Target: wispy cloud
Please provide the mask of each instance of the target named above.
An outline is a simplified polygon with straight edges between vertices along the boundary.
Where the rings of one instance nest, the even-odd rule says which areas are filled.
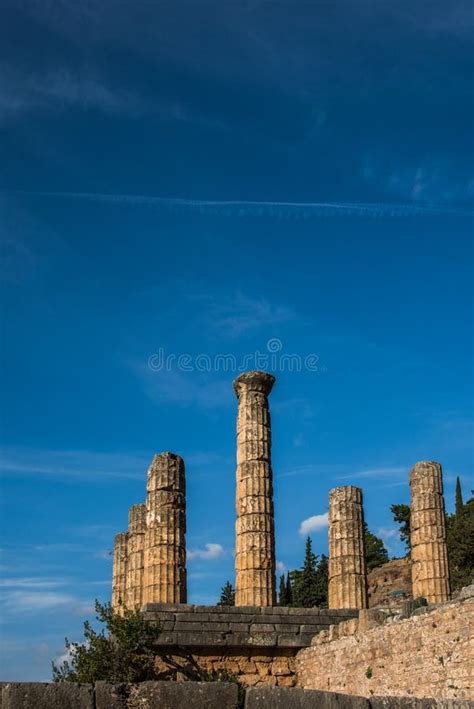
[[[225,553],[224,549],[222,545],[217,543],[206,543],[204,549],[192,550],[187,550],[187,558],[190,560],[198,559],[203,560],[212,560],[219,559],[224,557]]]
[[[299,528],[299,533],[301,536],[305,536],[313,532],[318,532],[328,527],[328,512],[323,514],[315,515],[308,518],[302,521]]]
[[[145,393],[151,401],[158,403],[169,402],[184,406],[195,405],[203,409],[212,409],[226,407],[233,405],[235,397],[229,384],[228,378],[224,379],[217,379],[206,376],[198,376],[196,372],[187,373],[182,371],[172,370],[153,371],[148,367],[146,362],[133,360],[128,363],[134,374],[140,378]]]
[[[26,588],[31,590],[34,589],[51,589],[60,587],[64,587],[68,583],[67,579],[56,578],[26,577],[12,577],[10,578],[6,578],[0,579],[0,587],[9,588]]]
[[[77,613],[90,612],[93,608],[93,604],[85,602],[70,593],[64,593],[51,590],[19,590],[14,589],[0,592],[0,605],[5,613],[9,613],[13,612],[20,613],[50,612],[64,610],[68,610],[73,613]]]
[[[277,560],[276,563],[276,571],[281,574],[287,573],[286,572],[287,568],[284,562]]]
[[[398,479],[403,475],[408,476],[408,466],[396,466],[390,467],[376,466],[374,467],[361,470],[357,470],[353,472],[339,476],[342,480],[357,479],[372,479],[370,478]]]
[[[218,331],[221,336],[236,338],[250,331],[254,331],[265,326],[275,325],[295,319],[295,315],[291,309],[285,306],[271,303],[264,298],[250,298],[238,291],[234,296],[221,299],[210,296],[195,296],[194,299],[201,301],[204,307],[204,316],[210,328]]]
[[[87,451],[77,451],[18,448],[4,448],[0,455],[0,469],[3,474],[55,477],[98,479],[109,478],[143,478],[149,463],[148,458],[114,453],[98,453]]]
[[[278,219],[295,218],[306,219],[316,217],[362,217],[367,218],[390,217],[411,217],[442,214],[454,216],[474,216],[474,209],[466,208],[449,207],[443,204],[419,204],[409,203],[401,204],[346,202],[306,202],[231,200],[211,200],[132,194],[95,193],[77,192],[40,192],[14,191],[9,194],[20,194],[43,198],[80,200],[96,202],[165,208],[181,211],[196,211],[205,214],[215,214],[232,217],[269,217]],[[1,194],[6,195],[10,193],[5,191]]]

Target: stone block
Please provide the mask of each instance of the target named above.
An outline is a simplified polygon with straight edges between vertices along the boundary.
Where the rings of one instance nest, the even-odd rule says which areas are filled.
[[[175,631],[195,632],[220,632],[229,631],[229,623],[210,623],[190,622],[188,620],[184,621],[176,621],[174,628]]]
[[[174,633],[177,637],[177,644],[187,646],[201,647],[226,644],[224,633],[214,632],[209,631],[197,631],[191,632],[181,631]]]
[[[252,623],[250,626],[250,632],[253,633],[269,632],[272,633],[275,631],[275,627],[273,624],[267,623]]]
[[[271,606],[267,607],[264,607],[261,609],[262,615],[272,614],[283,615],[288,615],[289,611],[289,607],[279,606]]]
[[[300,630],[301,634],[308,633],[314,634],[318,633],[322,629],[321,624],[305,624],[301,625]]]
[[[306,690],[294,687],[254,687],[246,690],[245,709],[370,709],[369,701],[365,698],[314,690]]]
[[[194,607],[192,604],[162,603],[148,602],[143,605],[141,610],[145,613],[172,612],[194,612]]]
[[[287,648],[296,647],[300,647],[298,648],[306,647],[306,645],[303,641],[302,637],[298,634],[278,634],[277,639],[277,643],[279,647],[289,647]]]
[[[374,696],[369,699],[371,709],[472,709],[473,703],[468,700],[459,700],[453,699],[447,700],[427,698],[417,698],[405,696]]]
[[[287,624],[281,623],[275,623],[275,629],[277,632],[290,633],[298,633],[300,630],[301,625],[288,623]]]
[[[229,627],[230,625],[230,630],[233,632],[249,632],[249,627],[250,627],[249,623],[241,622],[230,622]]]
[[[255,646],[269,647],[270,646],[276,646],[277,642],[277,634],[274,632],[265,632],[260,631],[256,632],[251,632],[249,642],[250,645]]]
[[[201,612],[196,612],[196,611],[192,613],[188,612],[176,612],[175,617],[176,621],[197,622],[201,623],[204,622],[208,622],[212,619],[209,613]]]
[[[237,709],[238,689],[236,684],[221,682],[180,682],[155,681],[129,685],[116,685],[101,683],[96,683],[96,709],[119,709],[139,706],[145,709],[153,709],[158,706],[162,709],[180,709],[187,706],[191,706],[195,709]],[[124,699],[126,691],[129,695]],[[126,705],[122,701],[127,701]]]
[[[7,683],[3,686],[2,695],[2,709],[94,709],[94,689],[92,684],[79,684],[67,682],[57,683]]]

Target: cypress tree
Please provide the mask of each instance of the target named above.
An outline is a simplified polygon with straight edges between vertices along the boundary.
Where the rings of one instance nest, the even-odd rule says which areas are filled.
[[[305,555],[303,567],[296,575],[294,589],[294,602],[297,607],[313,607],[317,605],[318,598],[317,587],[317,557],[312,551],[312,543],[309,535],[306,540],[305,551]]]
[[[217,604],[219,606],[235,606],[235,591],[231,583],[228,580],[221,590],[221,595],[219,600]]]
[[[462,513],[464,507],[462,493],[460,479],[458,475],[456,479],[455,502],[455,511],[456,517]]]
[[[293,602],[293,591],[291,581],[290,574],[288,571],[287,575],[286,584],[286,590],[287,606],[291,606]]]
[[[322,554],[317,568],[316,586],[317,604],[320,607],[327,607],[328,603],[328,557],[324,554]]]
[[[410,531],[410,509],[409,505],[403,504],[392,504],[390,508],[393,516],[394,521],[400,525],[400,540],[405,543],[407,554],[409,554],[411,550]]]
[[[288,601],[286,584],[284,575],[280,575],[279,594],[279,606],[287,606],[289,605]]]
[[[369,571],[382,565],[388,561],[388,553],[384,545],[382,540],[370,532],[366,522],[364,522],[365,551],[367,568]]]

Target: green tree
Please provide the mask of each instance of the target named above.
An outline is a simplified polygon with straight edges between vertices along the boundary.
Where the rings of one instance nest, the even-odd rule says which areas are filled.
[[[317,561],[318,557],[312,552],[312,543],[309,535],[306,540],[304,561],[302,569],[293,573],[292,579],[293,595],[293,605],[300,607],[313,607],[317,605],[318,598],[317,591]]]
[[[474,576],[474,498],[470,498],[455,515],[447,515],[447,537],[448,555],[452,590],[456,590],[472,583]]]
[[[366,521],[364,523],[364,531],[365,551],[367,570],[369,571],[382,565],[388,561],[388,553],[384,545],[382,540],[369,531]]]
[[[316,605],[320,607],[327,607],[328,603],[328,557],[323,553],[317,566],[316,579],[316,594],[317,600]]]
[[[288,571],[287,575],[286,584],[286,590],[287,606],[291,606],[293,602],[293,591],[291,581],[290,574]]]
[[[455,500],[455,515],[457,516],[461,514],[464,506],[463,501],[461,485],[459,475],[456,479]]]
[[[283,607],[288,606],[287,590],[286,586],[285,575],[280,575],[279,591],[278,604]]]
[[[221,595],[219,600],[217,604],[219,606],[235,606],[235,591],[231,583],[228,580],[221,590]]]
[[[113,610],[110,603],[102,604],[96,601],[95,606],[98,621],[106,627],[97,633],[88,620],[83,625],[85,643],[71,642],[66,638],[65,643],[70,659],[57,666],[52,662],[53,681],[64,681],[90,683],[102,680],[113,683],[124,682],[139,682],[156,679],[155,664],[154,660],[156,653],[154,646],[161,631],[158,625],[146,622],[140,612],[124,609],[122,615]]]
[[[403,504],[394,504],[390,507],[395,522],[400,525],[400,539],[405,545],[407,554],[409,554],[411,550],[410,533],[410,509],[409,505]]]

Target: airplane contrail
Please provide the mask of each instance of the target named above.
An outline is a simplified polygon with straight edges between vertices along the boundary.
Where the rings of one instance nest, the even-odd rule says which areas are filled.
[[[439,205],[425,205],[378,203],[320,202],[255,201],[243,200],[210,200],[155,196],[150,195],[79,192],[6,191],[1,192],[5,195],[20,195],[50,198],[81,200],[94,202],[152,206],[172,209],[197,211],[201,213],[217,213],[226,216],[268,216],[280,218],[309,218],[317,216],[399,217],[443,215],[474,217],[474,209],[450,207]]]

